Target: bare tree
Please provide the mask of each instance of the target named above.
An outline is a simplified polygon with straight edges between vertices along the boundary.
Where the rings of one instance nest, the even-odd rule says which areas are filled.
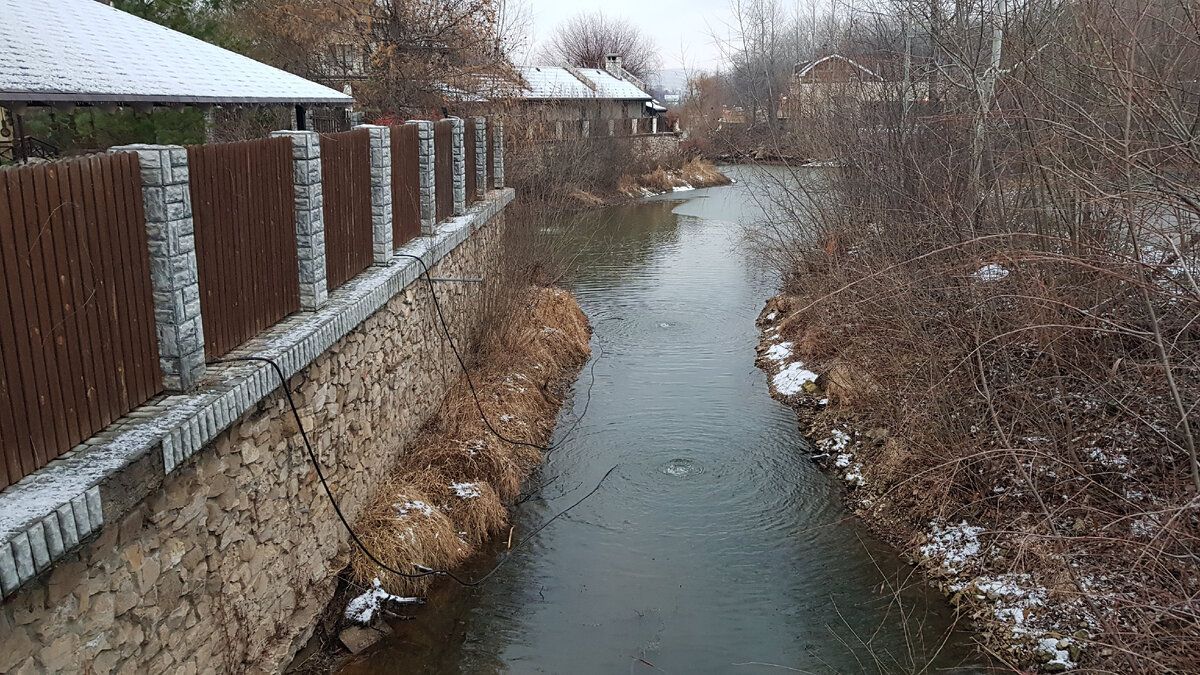
[[[633,75],[644,80],[660,66],[659,50],[653,38],[624,19],[608,17],[599,12],[582,12],[558,27],[554,34],[540,50],[539,56],[550,63],[563,63],[578,67],[602,67],[606,56],[610,54],[619,54],[622,58],[624,69]]]

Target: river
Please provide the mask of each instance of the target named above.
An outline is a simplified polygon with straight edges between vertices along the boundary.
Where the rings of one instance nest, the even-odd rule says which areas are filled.
[[[558,435],[564,436],[586,404],[587,412],[562,447],[550,454],[537,479],[550,483],[516,511],[516,540],[585,494],[615,465],[616,469],[593,496],[538,534],[480,589],[440,586],[411,621],[393,623],[396,633],[343,668],[342,673],[569,673],[976,672],[983,670],[963,633],[953,630],[950,608],[843,508],[840,485],[810,462],[793,413],[769,397],[764,375],[754,367],[757,313],[777,283],[755,266],[744,244],[745,228],[761,214],[746,187],[756,185],[758,169],[728,168],[739,184],[670,195],[545,226],[578,265],[570,287],[594,325],[593,353],[560,417]],[[506,543],[500,542],[477,566],[486,570]]]

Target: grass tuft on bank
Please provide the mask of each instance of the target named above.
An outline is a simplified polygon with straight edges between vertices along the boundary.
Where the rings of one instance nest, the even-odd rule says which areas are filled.
[[[465,378],[460,375],[438,412],[409,447],[360,515],[355,527],[365,545],[385,564],[400,571],[412,571],[417,564],[436,569],[454,569],[477,551],[484,541],[506,529],[509,518],[507,507],[518,497],[523,479],[542,459],[537,448],[509,443],[493,435],[481,417]],[[587,319],[570,293],[554,288],[533,288],[522,311],[511,316],[511,328],[503,332],[503,343],[485,347],[470,375],[487,421],[501,434],[512,440],[543,446],[549,441],[563,397],[563,384],[573,378],[590,354],[590,329]],[[359,586],[370,588],[377,578],[386,591],[399,595],[421,595],[436,577],[405,579],[381,569],[357,548],[350,556],[350,579]]]

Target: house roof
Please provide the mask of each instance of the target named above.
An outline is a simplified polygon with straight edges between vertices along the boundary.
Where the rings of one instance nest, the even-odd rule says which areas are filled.
[[[33,103],[73,102],[78,103],[224,104],[229,103],[274,104],[350,104],[354,100],[345,94],[92,0],[0,0],[0,95],[0,102]]]
[[[794,77],[803,77],[807,75],[817,66],[825,62],[832,60],[840,60],[858,69],[872,78],[879,80],[883,79],[879,74],[849,58],[838,54],[830,54],[830,55],[811,61],[798,64],[794,70]]]
[[[527,86],[522,88],[518,97],[528,100],[577,99],[651,100],[651,96],[627,80],[619,79],[602,69],[581,68],[576,70],[595,87],[590,86],[565,67],[553,66],[525,66],[518,69],[521,76]]]

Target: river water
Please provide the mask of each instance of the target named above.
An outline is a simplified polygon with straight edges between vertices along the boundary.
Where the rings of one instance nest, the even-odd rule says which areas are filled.
[[[747,189],[759,180],[753,169],[729,168],[739,184],[672,195],[545,226],[579,265],[571,288],[594,325],[593,354],[560,418],[557,434],[564,437],[585,405],[588,411],[564,445],[550,454],[538,478],[550,483],[516,511],[516,540],[588,492],[612,466],[617,466],[598,492],[537,535],[480,589],[441,585],[412,621],[394,623],[396,633],[344,668],[343,673],[555,673],[980,672],[964,634],[951,630],[951,614],[943,599],[920,584],[907,566],[856,522],[841,504],[841,486],[810,463],[793,413],[769,397],[764,374],[755,368],[756,315],[776,284],[753,265],[743,243],[745,228],[761,214]],[[496,551],[478,561],[477,570],[487,570],[495,559]]]

